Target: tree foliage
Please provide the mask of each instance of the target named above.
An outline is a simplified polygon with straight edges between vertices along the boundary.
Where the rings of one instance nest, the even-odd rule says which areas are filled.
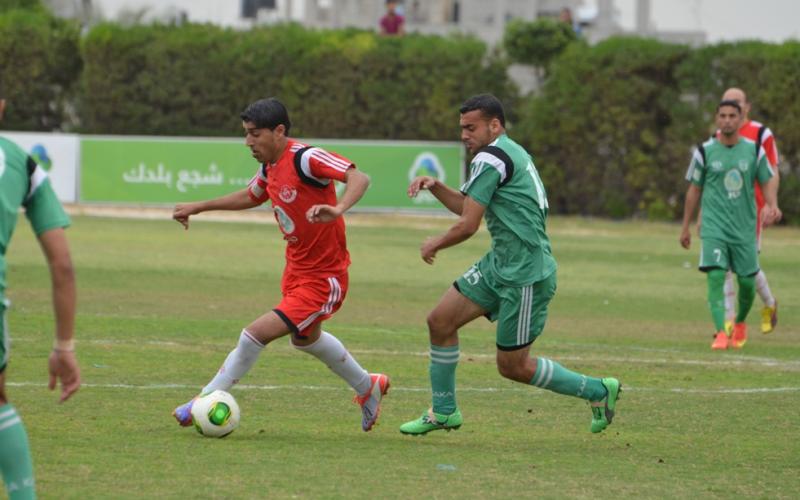
[[[511,20],[506,27],[503,39],[503,45],[512,60],[519,63],[531,65],[547,69],[552,61],[559,55],[573,42],[577,40],[577,36],[569,24],[551,18],[544,18],[533,21],[526,21],[519,19]]]
[[[308,137],[415,139],[452,139],[457,136],[458,106],[467,95],[490,90],[510,102],[514,93],[501,60],[488,61],[484,44],[472,38],[410,35],[402,38],[382,37],[360,30],[314,31],[293,24],[238,32],[205,25],[129,27],[110,24],[94,27],[81,44],[86,67],[83,76],[84,97],[81,106],[85,131],[131,134],[228,135],[241,133],[238,112],[255,99],[275,95],[287,104],[294,124],[293,133]]]
[[[82,64],[78,49],[79,30],[76,24],[55,18],[42,9],[17,9],[0,14],[0,59],[2,66],[0,73],[0,88],[8,101],[3,124],[4,128],[23,130],[52,130],[61,128],[74,95],[75,84],[81,71]]]

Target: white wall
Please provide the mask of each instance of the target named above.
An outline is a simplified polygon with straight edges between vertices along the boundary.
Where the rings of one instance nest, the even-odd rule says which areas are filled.
[[[53,165],[48,172],[51,182],[57,196],[62,202],[73,203],[77,201],[77,177],[79,158],[79,136],[74,134],[11,132],[1,131],[1,135],[15,142],[27,152],[31,152],[36,145],[43,146]]]

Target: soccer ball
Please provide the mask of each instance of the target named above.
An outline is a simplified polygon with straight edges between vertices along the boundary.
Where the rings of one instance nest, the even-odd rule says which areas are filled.
[[[208,394],[200,397],[192,405],[191,412],[194,426],[199,433],[205,436],[219,438],[227,436],[236,429],[240,420],[240,409],[233,396],[227,392],[220,390],[216,390]]]

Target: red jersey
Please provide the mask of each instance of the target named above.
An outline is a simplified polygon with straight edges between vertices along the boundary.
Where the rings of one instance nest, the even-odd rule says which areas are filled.
[[[287,243],[285,256],[287,265],[284,273],[312,277],[339,275],[346,271],[350,263],[349,254],[346,247],[345,228],[343,216],[329,223],[312,223],[307,220],[306,213],[313,205],[323,204],[335,206],[337,199],[333,180],[344,181],[346,170],[356,167],[352,162],[336,154],[303,144],[290,139],[281,157],[274,163],[261,165],[247,188],[251,198],[259,204],[271,199],[275,217]]]

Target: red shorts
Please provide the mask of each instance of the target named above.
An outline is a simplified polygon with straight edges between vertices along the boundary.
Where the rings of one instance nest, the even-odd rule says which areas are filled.
[[[322,278],[299,277],[291,274],[284,274],[281,286],[283,297],[281,301],[273,310],[287,325],[293,334],[304,337],[310,333],[311,328],[332,316],[341,306],[346,295],[348,286],[348,274],[344,273],[338,276]]]

